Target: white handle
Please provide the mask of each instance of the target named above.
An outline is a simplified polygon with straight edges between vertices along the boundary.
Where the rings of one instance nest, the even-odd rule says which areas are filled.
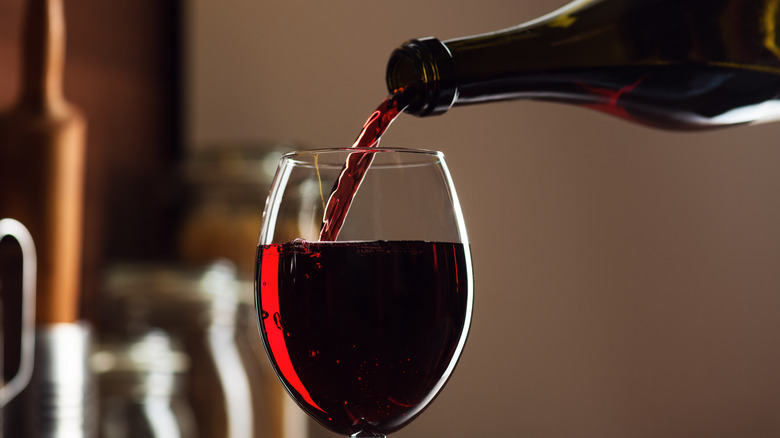
[[[17,240],[21,248],[23,260],[22,283],[22,320],[21,355],[19,369],[16,375],[0,389],[0,407],[4,406],[27,386],[32,375],[35,337],[35,304],[37,257],[32,237],[24,225],[16,220],[7,218],[0,220],[0,239],[10,236]]]

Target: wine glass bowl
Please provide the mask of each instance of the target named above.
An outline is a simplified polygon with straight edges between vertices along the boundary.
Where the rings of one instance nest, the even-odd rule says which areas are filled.
[[[362,149],[349,148],[291,153],[282,157],[266,206],[258,246],[258,263],[256,273],[256,302],[259,327],[268,357],[282,383],[299,406],[318,422],[335,433],[353,436],[384,436],[405,426],[428,406],[448,380],[463,349],[470,324],[473,299],[473,280],[470,251],[459,203],[442,153],[407,149],[372,148]],[[345,164],[351,158],[370,164],[354,186],[354,199],[333,201],[349,206],[332,241],[319,240],[332,191],[345,176]]]

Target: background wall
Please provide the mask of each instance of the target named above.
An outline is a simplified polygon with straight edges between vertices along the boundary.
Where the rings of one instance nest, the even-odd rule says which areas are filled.
[[[433,436],[614,437],[765,437],[780,434],[780,343],[780,171],[779,124],[689,134],[663,132],[637,126],[587,110],[533,102],[514,102],[455,109],[442,117],[422,119],[402,115],[382,141],[384,145],[436,148],[445,151],[462,201],[474,255],[477,290],[473,327],[463,358],[443,394],[422,417],[393,438]],[[443,39],[507,27],[550,11],[564,2],[535,0],[488,0],[477,2],[445,0],[374,2],[352,0],[330,1],[191,0],[186,7],[186,52],[185,137],[190,148],[217,141],[292,139],[304,147],[349,146],[363,121],[385,95],[384,66],[391,50],[406,39],[433,34]],[[315,436],[330,436],[314,428]]]

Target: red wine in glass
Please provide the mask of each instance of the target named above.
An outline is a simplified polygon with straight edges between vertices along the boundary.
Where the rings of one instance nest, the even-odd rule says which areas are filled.
[[[256,302],[260,328],[271,360],[285,386],[300,406],[317,421],[332,431],[346,435],[367,431],[379,434],[388,434],[401,428],[421,413],[443,386],[453,369],[470,317],[470,280],[467,274],[468,248],[460,243],[408,241],[338,242],[309,242],[298,240],[290,243],[259,245],[257,277],[258,294]]]

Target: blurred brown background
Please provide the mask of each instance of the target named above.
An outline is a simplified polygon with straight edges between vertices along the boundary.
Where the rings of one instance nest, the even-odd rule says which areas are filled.
[[[383,140],[384,145],[433,148],[445,151],[460,195],[474,256],[477,292],[471,337],[452,380],[428,412],[394,437],[436,436],[611,437],[776,437],[780,432],[780,346],[776,340],[780,331],[780,123],[692,134],[663,132],[637,126],[588,110],[534,102],[513,102],[456,109],[439,118],[400,117]],[[181,152],[217,142],[291,139],[304,147],[350,145],[364,119],[384,96],[384,66],[391,49],[408,38],[431,35],[446,39],[510,26],[551,11],[565,2],[537,0],[342,2],[225,0],[184,2],[70,0],[66,2],[69,31],[66,95],[85,110],[90,122],[86,270],[92,270],[112,257],[147,257],[165,254],[176,215],[167,177]],[[11,23],[20,6],[16,0],[1,0],[0,5],[0,105],[9,102],[15,79],[16,34]],[[312,426],[313,437],[332,436]]]
[[[67,33],[65,97],[86,112],[88,127],[85,228],[85,293],[90,297],[94,294],[100,269],[115,260],[134,260],[163,257],[171,252],[172,238],[167,231],[175,224],[176,210],[171,201],[174,177],[170,172],[181,152],[179,93],[179,41],[180,5],[174,1],[133,1],[65,0],[64,4]],[[7,109],[15,99],[20,84],[21,30],[25,0],[0,0],[0,110]],[[85,313],[92,312],[91,299],[85,303]]]

